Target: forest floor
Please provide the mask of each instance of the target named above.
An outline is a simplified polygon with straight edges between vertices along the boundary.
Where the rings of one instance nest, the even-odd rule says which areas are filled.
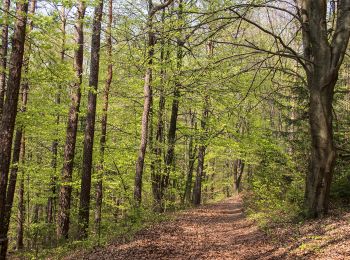
[[[231,198],[224,201],[177,213],[174,220],[160,223],[139,232],[129,242],[115,242],[104,248],[96,248],[89,252],[78,252],[72,255],[66,259],[133,259],[138,260],[147,259],[254,259],[350,259],[350,213],[336,214],[322,220],[306,222],[302,224],[291,224],[275,227],[264,232],[257,227],[254,222],[247,219],[243,211],[241,198]]]

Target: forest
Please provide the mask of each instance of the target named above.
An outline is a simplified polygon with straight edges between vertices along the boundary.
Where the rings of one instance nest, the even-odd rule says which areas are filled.
[[[1,0],[0,11],[1,36],[0,57],[0,260],[5,259],[345,259],[350,256],[350,196],[350,53],[348,46],[350,34],[350,0],[39,0]]]

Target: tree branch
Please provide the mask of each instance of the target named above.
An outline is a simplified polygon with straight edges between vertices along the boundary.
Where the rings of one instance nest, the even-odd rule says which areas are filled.
[[[154,6],[150,11],[150,12],[149,16],[152,17],[160,10],[165,8],[169,6],[174,0],[167,0],[165,3]]]

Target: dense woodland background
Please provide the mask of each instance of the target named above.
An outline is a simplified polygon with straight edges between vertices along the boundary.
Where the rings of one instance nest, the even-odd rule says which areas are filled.
[[[225,198],[243,192],[247,214],[263,223],[322,216],[332,207],[348,203],[350,198],[349,145],[350,129],[349,56],[347,50],[350,27],[350,1],[301,1],[177,0],[173,1],[103,0],[98,1],[48,0],[2,0],[0,11],[2,24],[0,82],[0,109],[1,113],[0,156],[1,183],[0,192],[0,231],[1,257],[5,259],[6,251],[38,256],[84,243],[91,245],[102,244],[122,233],[130,233],[147,222],[162,218],[162,213]]]

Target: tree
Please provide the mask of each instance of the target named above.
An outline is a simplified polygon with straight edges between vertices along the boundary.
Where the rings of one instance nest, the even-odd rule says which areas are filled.
[[[15,191],[17,179],[18,169],[19,162],[24,163],[25,145],[24,125],[19,125],[16,131],[15,136],[13,147],[12,164],[10,172],[10,176],[8,185],[7,189],[6,200],[5,213],[6,211],[5,220],[5,232],[8,232]],[[22,92],[21,97],[21,103],[20,112],[25,114],[27,105],[28,99],[29,84],[27,76],[29,68],[29,62],[31,50],[31,45],[29,42],[25,48],[24,58],[23,65],[23,69],[26,75],[22,81],[21,88]],[[36,0],[30,1],[29,14],[34,16],[36,5]],[[26,34],[30,34],[33,28],[33,22],[31,19],[29,22],[29,28]],[[19,223],[23,224],[20,220]]]
[[[4,0],[2,1],[3,9],[3,20],[1,38],[0,60],[1,64],[0,79],[0,118],[1,120],[4,101],[5,88],[6,82],[6,73],[7,63],[8,41],[8,30],[9,26],[8,25],[9,21],[8,20],[9,14],[8,16],[10,5],[10,0]]]
[[[336,22],[335,28],[328,28],[327,23],[327,1],[318,1],[304,0],[299,2],[299,15],[302,25],[304,55],[303,66],[306,72],[308,87],[310,95],[309,116],[312,143],[311,147],[310,170],[307,176],[306,186],[305,201],[307,214],[311,217],[317,217],[326,214],[328,210],[330,189],[335,162],[336,154],[336,150],[334,145],[333,128],[333,113],[332,108],[334,93],[334,89],[337,82],[340,68],[342,64],[349,40],[350,32],[350,0],[340,0],[337,5]],[[329,29],[335,29],[330,42],[329,39]]]
[[[136,169],[134,189],[134,198],[137,204],[140,205],[142,198],[142,178],[144,167],[145,156],[146,152],[148,137],[148,133],[149,117],[150,107],[152,100],[152,80],[153,68],[152,68],[154,52],[155,40],[155,33],[153,30],[153,19],[155,14],[160,10],[165,8],[171,4],[174,0],[169,0],[162,4],[158,5],[153,5],[153,0],[148,0],[148,8],[147,29],[148,38],[147,47],[148,51],[147,56],[147,66],[144,79],[144,102],[142,118],[141,131],[141,141],[137,159],[136,164]]]
[[[93,153],[93,145],[95,129],[96,112],[97,94],[99,76],[100,46],[101,24],[103,8],[103,0],[100,0],[99,4],[95,7],[93,25],[92,29],[91,50],[90,77],[89,84],[90,88],[88,96],[88,110],[86,120],[83,155],[83,167],[80,198],[79,219],[80,224],[79,233],[79,238],[86,238],[89,224],[90,195],[91,185],[91,177]]]
[[[112,34],[113,12],[113,4],[112,0],[109,0],[108,17],[106,44],[107,50],[107,58],[108,62],[107,77],[103,94],[103,109],[101,123],[100,151],[99,158],[99,165],[97,168],[98,174],[98,178],[96,186],[96,201],[95,224],[95,230],[100,233],[101,213],[102,209],[103,187],[102,183],[103,177],[102,175],[104,170],[104,163],[105,149],[107,137],[107,122],[109,99],[109,93],[113,77],[112,49]]]
[[[59,142],[57,137],[52,141],[51,148],[52,154],[51,165],[53,172],[50,184],[51,196],[49,196],[47,203],[47,222],[51,224],[54,220],[55,211],[56,203],[56,194],[57,178],[56,174],[57,172],[58,148]],[[67,19],[66,8],[63,4],[60,11],[62,39],[60,54],[60,58],[61,62],[64,62],[66,54],[66,31]],[[59,91],[56,95],[55,100],[56,105],[61,104],[61,92],[60,94],[61,87],[59,87]],[[60,115],[61,114],[57,113],[56,118],[56,125],[58,128],[60,121]],[[51,235],[47,238],[50,239]]]
[[[28,6],[27,2],[18,1],[16,4],[16,19],[12,43],[12,51],[10,59],[11,61],[9,68],[9,76],[7,84],[6,97],[3,108],[3,113],[0,130],[0,211],[0,258],[4,260],[6,256],[8,240],[5,220],[6,212],[6,195],[11,156],[11,148],[17,112],[18,100],[21,77],[21,71],[23,63],[24,48],[25,42],[26,29]]]
[[[66,140],[64,152],[64,161],[62,173],[62,181],[59,194],[59,209],[57,221],[57,235],[59,239],[69,238],[68,237],[70,218],[71,193],[72,189],[71,184],[75,151],[79,108],[80,108],[81,90],[83,68],[84,40],[84,20],[86,7],[85,5],[85,1],[79,1],[77,8],[77,17],[75,29],[76,29],[76,44],[78,45],[74,55],[74,62],[76,74],[76,81],[73,86],[71,97],[71,103],[68,115],[68,118],[66,134]]]

